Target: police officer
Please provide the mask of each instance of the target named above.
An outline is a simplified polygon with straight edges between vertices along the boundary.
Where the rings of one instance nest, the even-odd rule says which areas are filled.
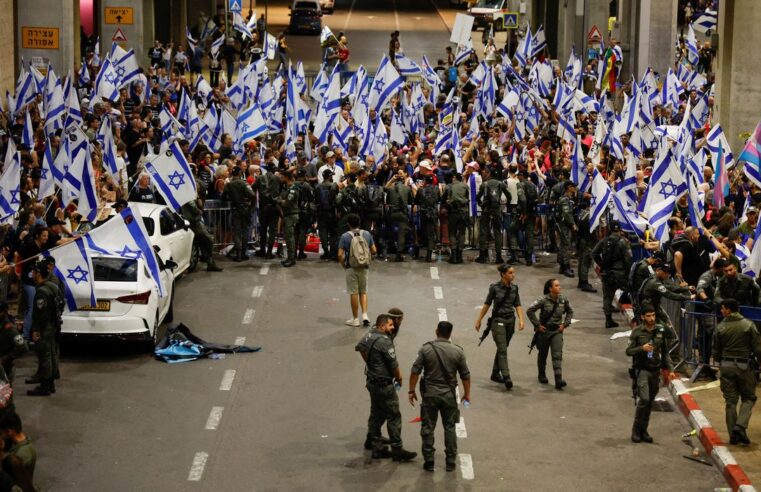
[[[407,178],[404,171],[400,168],[385,186],[387,193],[387,199],[389,207],[388,221],[390,226],[390,230],[397,226],[396,256],[393,261],[400,262],[404,260],[403,255],[406,249],[407,233],[409,229],[409,208],[413,201],[413,191],[407,183]]]
[[[612,317],[614,311],[613,302],[615,293],[617,289],[627,290],[627,273],[632,261],[632,256],[630,244],[617,221],[612,221],[609,226],[610,232],[608,236],[597,243],[592,251],[592,256],[594,260],[601,269],[603,289],[603,309],[605,316],[606,328],[614,328],[619,326]]]
[[[371,406],[365,449],[373,449],[372,457],[376,459],[391,457],[395,461],[405,462],[414,459],[418,454],[403,449],[401,435],[401,417],[397,392],[394,383],[401,386],[402,377],[396,356],[394,344],[390,334],[395,326],[390,316],[382,314],[377,317],[375,327],[368,332],[355,347],[366,363],[366,387],[370,395]],[[381,428],[384,422],[387,423],[391,452],[381,443]]]
[[[254,183],[253,188],[258,194],[259,206],[260,248],[256,255],[268,259],[274,258],[272,251],[276,237],[276,233],[280,215],[277,206],[277,202],[281,192],[281,186],[279,178],[276,175],[276,167],[274,163],[270,162],[264,166],[266,172],[262,173]]]
[[[312,227],[314,220],[314,194],[312,186],[306,180],[307,173],[305,167],[301,167],[296,170],[296,184],[298,188],[298,220],[295,229],[296,248],[298,252],[297,258],[302,260],[307,258],[305,252],[307,233],[310,227]]]
[[[459,264],[463,262],[462,258],[462,254],[464,247],[464,237],[468,219],[468,206],[469,200],[468,196],[469,190],[467,186],[463,183],[463,179],[461,173],[455,173],[453,177],[453,182],[446,185],[442,201],[447,210],[448,218],[448,224],[449,242],[451,251],[448,262],[454,264]]]
[[[57,342],[56,338],[60,327],[60,317],[59,298],[56,285],[47,280],[48,272],[48,265],[40,262],[33,266],[33,278],[37,287],[33,303],[32,322],[32,339],[35,343],[35,348],[38,358],[38,369],[39,385],[26,393],[30,396],[49,396],[56,391],[54,379],[54,375],[58,372]]]
[[[734,263],[727,263],[724,267],[724,276],[718,280],[715,294],[714,295],[714,305],[720,305],[723,298],[731,298],[738,302],[741,306],[757,306],[759,298],[759,286],[753,279],[747,275],[738,272],[737,267]]]
[[[278,200],[278,205],[282,213],[283,219],[283,230],[287,251],[287,259],[280,262],[285,267],[291,267],[295,265],[296,261],[296,252],[295,229],[297,223],[299,219],[299,209],[298,205],[299,195],[299,187],[294,181],[293,176],[290,171],[283,171],[279,173],[283,192]]]
[[[434,472],[434,433],[439,414],[440,413],[444,430],[446,465],[446,471],[455,471],[457,455],[457,446],[456,425],[459,421],[459,412],[456,394],[457,383],[456,378],[458,373],[463,383],[464,391],[463,401],[470,402],[470,374],[463,348],[451,342],[452,323],[445,321],[440,321],[436,329],[436,340],[427,342],[420,348],[410,374],[408,398],[411,405],[417,400],[416,387],[421,374],[423,374],[421,385],[421,415],[422,423],[421,428],[422,450],[424,461],[423,469],[430,472]]]
[[[524,316],[520,299],[518,286],[514,283],[515,275],[514,267],[502,263],[498,268],[501,277],[500,281],[490,285],[487,297],[475,322],[475,330],[480,332],[481,321],[493,304],[492,316],[488,320],[488,325],[497,348],[494,359],[491,376],[492,381],[504,384],[508,392],[514,386],[510,376],[507,354],[508,347],[515,330],[515,315],[517,311],[519,323],[519,330],[523,330],[525,326]]]
[[[637,398],[635,416],[631,436],[631,440],[636,443],[643,442],[652,443],[653,441],[647,430],[653,401],[658,392],[660,369],[667,369],[673,378],[674,367],[669,354],[669,347],[667,337],[667,329],[662,325],[657,323],[655,310],[652,305],[646,304],[641,307],[642,319],[642,324],[633,329],[629,339],[629,344],[626,350],[626,355],[632,357],[633,376],[637,390],[636,394]]]
[[[199,207],[200,199],[196,199],[188,202],[181,207],[181,212],[183,216],[190,223],[190,228],[194,233],[194,242],[197,242],[200,253],[200,261],[207,263],[207,271],[212,272],[220,272],[224,270],[218,267],[213,257],[213,248],[214,240],[212,236],[205,227],[201,210]]]
[[[571,268],[571,245],[573,232],[578,230],[573,214],[574,208],[573,198],[576,194],[577,189],[576,184],[571,181],[566,181],[564,185],[564,193],[558,201],[555,210],[556,225],[557,229],[559,242],[558,247],[557,260],[560,265],[559,272],[572,279],[576,275]]]
[[[360,197],[362,201],[360,209],[360,228],[371,232],[373,239],[377,246],[381,258],[385,257],[385,245],[386,241],[382,232],[385,200],[385,191],[383,187],[375,182],[375,177],[369,175],[367,169],[363,167],[358,171],[357,178],[357,185],[360,190]]]
[[[11,385],[13,384],[15,372],[14,361],[23,355],[27,350],[27,345],[25,340],[16,327],[15,318],[8,313],[8,304],[4,301],[0,301],[0,362]]]
[[[666,263],[655,265],[655,274],[644,282],[640,290],[638,303],[641,305],[650,304],[655,309],[657,322],[662,325],[667,327],[669,343],[669,347],[673,347],[674,343],[678,340],[678,336],[668,315],[661,305],[661,298],[665,297],[672,300],[679,301],[685,301],[695,298],[690,293],[689,289],[681,286],[669,280],[676,271],[672,264]]]
[[[414,200],[421,218],[421,227],[426,239],[426,261],[431,263],[433,250],[436,242],[436,234],[439,214],[438,207],[440,199],[440,194],[438,186],[434,184],[433,175],[425,175],[423,187],[419,188]]]
[[[516,213],[519,230],[523,231],[525,244],[524,256],[527,267],[533,265],[534,245],[534,231],[536,219],[536,207],[538,199],[538,190],[536,186],[528,177],[528,172],[522,169],[518,174],[519,179],[518,188],[518,200]]]
[[[638,294],[645,281],[655,273],[654,266],[665,261],[665,256],[662,252],[658,251],[649,256],[644,258],[631,266],[629,273],[628,287],[633,305],[636,313],[638,308]]]
[[[714,332],[713,349],[714,362],[720,364],[720,387],[725,400],[725,414],[727,429],[730,436],[730,444],[751,445],[746,431],[756,399],[755,391],[757,383],[755,374],[750,362],[753,355],[758,359],[761,355],[761,337],[754,323],[739,314],[739,303],[731,298],[724,298],[720,304],[721,314],[725,317]],[[741,403],[738,416],[737,404],[740,399]]]
[[[573,310],[567,298],[561,294],[561,287],[559,281],[553,278],[546,281],[543,291],[545,295],[533,302],[527,311],[527,315],[535,329],[536,345],[539,349],[538,358],[538,378],[540,383],[547,384],[548,380],[546,376],[546,363],[547,355],[551,351],[555,385],[556,390],[562,390],[567,384],[562,377],[562,363],[563,333],[570,325],[573,314]]]
[[[339,186],[339,193],[336,199],[336,203],[339,214],[339,235],[347,232],[350,228],[347,221],[347,217],[352,214],[359,216],[362,208],[362,201],[361,190],[357,187],[356,180],[356,175],[352,173],[345,174],[344,186]]]
[[[338,219],[335,205],[339,190],[337,185],[333,181],[333,172],[329,169],[324,169],[322,173],[323,181],[317,185],[315,193],[315,199],[317,214],[318,231],[323,251],[320,259],[337,259],[338,236]]]
[[[484,169],[484,180],[479,188],[476,198],[482,209],[482,214],[479,220],[479,256],[474,260],[479,263],[488,263],[489,259],[488,244],[490,231],[494,238],[496,254],[495,263],[500,264],[505,262],[502,256],[502,195],[509,202],[511,198],[506,184],[500,180],[501,176],[500,170],[496,167],[491,169]]]
[[[236,254],[234,261],[239,262],[244,261],[248,258],[247,253],[249,239],[248,235],[251,223],[251,212],[252,206],[255,196],[250,186],[242,178],[242,172],[241,168],[236,166],[231,170],[231,180],[224,187],[222,195],[222,199],[230,202],[232,217],[232,224],[234,245],[236,250]]]

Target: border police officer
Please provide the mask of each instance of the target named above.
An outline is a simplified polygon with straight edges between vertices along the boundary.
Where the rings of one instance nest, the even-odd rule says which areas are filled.
[[[548,280],[544,286],[544,296],[531,304],[527,311],[527,315],[535,329],[537,339],[536,344],[539,350],[538,357],[538,379],[543,385],[548,383],[545,373],[547,355],[551,351],[556,390],[562,390],[567,384],[562,377],[562,363],[563,333],[570,325],[573,315],[573,311],[567,298],[561,294],[561,287],[559,281],[553,278]]]

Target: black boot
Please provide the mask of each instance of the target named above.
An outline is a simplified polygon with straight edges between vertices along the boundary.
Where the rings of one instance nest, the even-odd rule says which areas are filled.
[[[403,256],[401,254],[397,254],[394,259],[393,261],[396,262],[403,262],[404,260]]]
[[[425,261],[429,263],[432,262],[432,251],[429,249],[426,254],[425,259]]]
[[[558,370],[554,371],[555,387],[556,390],[561,390],[561,392],[566,385],[567,387],[567,383],[563,380],[562,376],[562,372]]]
[[[51,394],[55,394],[56,392],[55,382],[55,378],[50,378],[49,381],[49,390]]]
[[[38,386],[31,390],[28,390],[27,393],[28,396],[49,396],[52,394],[49,380],[42,380]]]
[[[548,384],[548,382],[549,382],[544,369],[539,369],[538,375],[538,379],[541,384]]]
[[[511,251],[510,254],[509,258],[507,259],[507,263],[513,265],[519,263],[517,256],[514,251]]]
[[[587,282],[582,284],[580,288],[583,292],[596,293],[597,293],[597,291],[592,285]]]
[[[642,428],[641,430],[640,428],[640,437],[642,442],[649,443],[653,443],[653,439],[649,434],[646,429]]]
[[[570,267],[570,265],[566,265],[564,270],[561,273],[565,276],[570,278],[574,278],[575,277],[575,273]]]
[[[498,383],[504,383],[504,379],[500,373],[498,372],[493,372],[490,377],[491,381]]]
[[[488,250],[480,250],[478,256],[475,260],[475,262],[483,264],[488,263],[489,259],[489,255]]]
[[[462,264],[463,262],[463,253],[462,249],[458,249],[456,253],[457,258],[456,259],[456,263],[458,264]]]
[[[504,263],[505,263],[505,261],[502,256],[501,253],[497,253],[495,260],[495,264],[500,265]]]
[[[372,454],[372,458],[375,459],[384,459],[391,458],[392,454],[386,446],[383,446],[383,447],[376,449],[373,450]]]
[[[418,453],[405,450],[400,447],[398,448],[393,448],[391,452],[391,457],[394,462],[406,462],[410,461],[416,457]]]
[[[641,437],[640,430],[637,424],[635,423],[632,428],[631,439],[632,442],[636,443],[640,443],[642,439]]]
[[[453,264],[457,264],[458,262],[457,251],[456,249],[452,249],[450,253],[449,257],[447,260],[448,263]]]
[[[509,375],[508,375],[504,377],[504,384],[507,391],[511,391],[513,387],[513,383]]]
[[[610,314],[606,315],[605,327],[608,328],[615,328],[619,326],[619,324],[613,320],[612,315],[613,314]]]
[[[559,263],[559,268],[558,273],[562,274],[565,270],[566,268],[565,264],[561,263],[560,265]]]

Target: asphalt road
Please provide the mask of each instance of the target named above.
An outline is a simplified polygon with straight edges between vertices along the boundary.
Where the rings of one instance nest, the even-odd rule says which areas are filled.
[[[374,263],[370,283],[370,317],[396,305],[407,313],[396,349],[406,379],[418,347],[430,338],[441,315],[455,324],[454,340],[466,350],[473,377],[473,405],[464,412],[458,452],[473,468],[461,467],[454,473],[421,471],[422,459],[409,464],[375,461],[362,449],[369,406],[361,358],[352,349],[366,329],[345,327],[349,311],[341,268],[312,258],[288,270],[273,262],[226,263],[223,274],[193,273],[177,282],[175,317],[204,339],[229,344],[244,336],[246,344],[263,346],[262,352],[174,365],[160,363],[138,349],[100,344],[70,348],[65,354],[57,395],[35,400],[18,391],[17,404],[27,431],[38,447],[36,482],[45,490],[179,490],[559,490],[711,490],[724,484],[717,470],[682,458],[691,450],[679,440],[689,426],[677,412],[654,412],[650,430],[657,443],[633,445],[628,440],[633,412],[622,341],[609,342],[610,331],[603,329],[599,295],[580,294],[573,279],[561,279],[580,320],[567,332],[565,358],[566,392],[536,382],[535,355],[528,356],[529,329],[514,336],[509,352],[515,388],[510,394],[488,380],[495,347],[488,340],[479,349],[472,323],[490,282],[498,280],[494,266],[469,263],[461,265],[414,263]],[[544,280],[555,274],[547,256],[538,267],[518,267],[517,279],[525,306],[539,295]],[[419,424],[410,422],[419,412],[402,400],[403,436],[406,448],[420,451]],[[33,358],[22,359],[17,375],[18,389],[33,369]],[[438,466],[443,465],[443,437],[438,429]]]

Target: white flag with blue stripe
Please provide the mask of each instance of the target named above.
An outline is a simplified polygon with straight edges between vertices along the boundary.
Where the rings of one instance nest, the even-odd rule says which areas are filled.
[[[4,170],[0,178],[0,223],[8,222],[18,211],[20,204],[20,187],[21,163],[20,152],[15,151],[10,145],[5,160]]]
[[[397,65],[399,69],[399,74],[405,77],[411,76],[422,75],[422,70],[420,66],[410,58],[402,53],[396,53],[395,57]]]
[[[690,64],[694,67],[698,65],[699,59],[699,54],[696,36],[691,23],[688,27],[688,31],[685,38],[685,42],[687,49],[687,59]]]
[[[730,169],[734,166],[735,162],[729,143],[720,125],[716,123],[709,132],[706,138],[706,146],[710,151],[713,162],[717,162],[719,155],[719,148],[722,148],[722,155],[725,161],[725,168]]]
[[[50,141],[46,139],[44,153],[40,168],[40,183],[38,188],[37,199],[38,201],[42,201],[55,193],[55,182],[53,174],[53,159]],[[63,141],[59,147],[59,152],[63,152]]]
[[[119,87],[123,87],[138,79],[140,72],[140,68],[135,54],[133,49],[126,51],[114,42],[112,45],[111,51],[108,58],[111,62],[118,77],[119,83]]]
[[[593,181],[592,179],[590,209],[590,223],[589,230],[594,231],[598,226],[601,218],[607,210],[608,204],[611,198],[612,193],[610,188],[600,172],[596,172]]]
[[[403,80],[388,58],[384,54],[374,79],[369,94],[369,107],[373,109],[380,115],[385,106],[390,100],[401,88],[403,84]]]
[[[90,256],[86,250],[84,237],[79,237],[75,240],[44,252],[42,256],[55,258],[55,266],[54,273],[64,286],[64,293],[66,305],[69,311],[75,311],[84,306],[96,306],[96,301],[94,287],[94,270]]]
[[[150,173],[158,191],[166,201],[175,211],[179,212],[182,206],[188,202],[197,198],[197,190],[195,180],[187,161],[177,142],[173,142],[164,152],[145,164],[146,170]]]
[[[706,10],[697,14],[691,24],[694,30],[702,33],[706,33],[716,29],[718,22],[718,12],[713,10]]]
[[[101,143],[103,161],[103,165],[107,173],[113,177],[118,182],[120,170],[119,162],[125,162],[122,160],[118,160],[115,142],[111,126],[110,118],[104,118],[99,130],[98,139]]]
[[[237,137],[238,147],[242,149],[247,142],[266,134],[268,131],[268,125],[261,112],[260,108],[256,102],[252,102],[247,109],[240,113],[237,118]]]
[[[531,48],[531,57],[535,57],[543,52],[546,47],[546,42],[544,28],[542,24],[536,31],[533,36]]]
[[[107,57],[102,65],[95,82],[95,93],[96,95],[109,100],[114,101],[118,100],[120,79],[111,61]]]
[[[678,198],[687,191],[687,186],[681,171],[674,158],[670,149],[661,152],[659,157],[654,166],[653,173],[650,179],[650,183],[643,201],[643,208],[654,231],[656,239],[663,243],[668,240],[668,231],[667,222],[673,212],[674,205]]]

